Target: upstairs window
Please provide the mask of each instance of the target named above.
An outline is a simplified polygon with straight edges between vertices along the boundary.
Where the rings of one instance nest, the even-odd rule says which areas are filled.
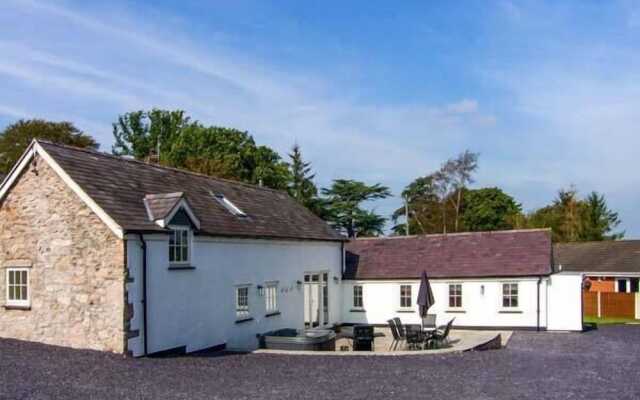
[[[356,309],[362,309],[363,307],[363,287],[360,285],[357,285],[353,286],[353,307]]]
[[[449,284],[449,308],[462,308],[462,284]]]
[[[518,283],[503,283],[503,307],[508,308],[514,308],[518,307]]]
[[[401,285],[400,288],[400,307],[403,308],[411,308],[412,306],[412,293],[411,295],[412,290],[411,285]]]
[[[23,268],[8,268],[6,271],[6,306],[24,307],[28,307],[30,303],[29,273],[29,269]]]
[[[169,260],[171,264],[188,264],[190,261],[190,241],[191,237],[189,228],[185,227],[171,227],[169,243]]]

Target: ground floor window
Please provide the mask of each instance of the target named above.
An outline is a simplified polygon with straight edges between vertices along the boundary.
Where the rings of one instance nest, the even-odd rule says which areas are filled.
[[[518,283],[503,283],[503,307],[508,308],[513,308],[518,307]]]
[[[462,284],[449,284],[449,308],[462,308]]]
[[[248,318],[250,314],[249,305],[249,286],[241,286],[236,288],[236,317],[239,319]]]
[[[400,288],[400,307],[403,308],[410,308],[412,305],[412,293],[411,295],[412,290],[411,285],[401,285]]]
[[[266,283],[265,294],[265,304],[266,312],[269,313],[278,312],[278,303],[277,299],[278,289],[278,284],[274,282]]]
[[[354,286],[353,287],[353,308],[359,309],[363,308],[363,287],[360,285],[356,285]]]
[[[29,270],[25,268],[8,268],[6,271],[6,304],[9,306],[29,306],[30,297],[29,278]]]

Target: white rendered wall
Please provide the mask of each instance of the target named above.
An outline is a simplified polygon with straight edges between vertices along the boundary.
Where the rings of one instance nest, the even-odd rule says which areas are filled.
[[[437,325],[446,324],[450,319],[455,318],[454,326],[471,327],[509,327],[536,328],[538,324],[538,278],[521,278],[517,279],[430,280],[436,304],[429,310],[429,314],[437,314]],[[398,317],[405,323],[421,323],[416,302],[419,286],[419,280],[407,281],[343,281],[343,322],[348,323],[362,323],[385,324],[388,319]],[[512,309],[502,307],[502,283],[518,283],[519,297],[519,307]],[[462,283],[462,307],[458,309],[449,308],[448,293],[450,283]],[[408,311],[400,309],[400,284],[412,284],[412,309]],[[540,329],[547,327],[546,311],[546,292],[547,278],[543,278],[540,287]],[[363,300],[365,312],[352,311],[353,284],[361,284],[363,288]]]
[[[551,276],[548,292],[549,304],[548,311],[549,315],[548,326],[549,330],[581,331],[583,329],[582,318],[583,314],[582,301],[582,282],[583,276],[580,274],[558,273]]]
[[[341,284],[334,282],[334,277],[340,278],[342,269],[342,252],[340,243],[322,242],[252,240],[194,237],[192,249],[192,265],[197,268],[193,270],[169,270],[168,251],[168,235],[146,235],[148,250],[148,273],[147,280],[148,302],[148,352],[152,353],[186,345],[188,352],[223,344],[231,349],[250,350],[258,346],[257,335],[277,328],[304,328],[304,308],[303,286],[296,281],[304,281],[304,272],[329,272],[329,320],[331,324],[341,322]],[[236,324],[235,297],[235,286],[249,284],[249,299],[252,321]],[[265,297],[259,295],[257,287],[271,281],[278,281],[278,307],[281,314],[273,317],[265,317]],[[133,254],[140,246],[134,246],[132,241],[129,245],[130,270],[139,268],[141,256]],[[140,309],[139,296],[130,294],[134,298],[137,324]],[[142,344],[142,338],[129,341],[130,348],[139,348]],[[135,285],[140,291],[142,285]]]

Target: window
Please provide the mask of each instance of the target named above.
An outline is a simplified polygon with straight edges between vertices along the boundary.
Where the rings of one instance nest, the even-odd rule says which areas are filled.
[[[169,244],[169,261],[173,264],[185,264],[189,263],[190,243],[190,233],[189,228],[181,227],[172,227],[171,229]]]
[[[462,284],[449,284],[449,308],[462,308]]]
[[[236,287],[236,315],[238,319],[248,318],[250,316],[249,309],[249,286],[245,286],[241,287]]]
[[[28,307],[30,303],[29,276],[29,270],[24,268],[8,268],[6,275],[6,289],[7,287],[6,304],[9,306]]]
[[[363,307],[363,287],[360,285],[357,285],[353,286],[353,307],[357,309],[362,309]]]
[[[220,194],[215,194],[211,193],[217,201],[232,214],[239,217],[247,217],[247,214],[244,212],[227,198],[224,195]]]
[[[277,297],[278,291],[278,283],[267,283],[265,290],[265,308],[267,313],[273,313],[278,311]]]
[[[518,307],[518,283],[503,283],[503,307],[508,308],[513,308]]]
[[[403,308],[409,308],[412,306],[411,285],[401,285],[400,288],[400,307]]]

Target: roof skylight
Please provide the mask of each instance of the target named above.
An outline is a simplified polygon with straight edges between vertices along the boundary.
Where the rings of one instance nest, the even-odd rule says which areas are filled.
[[[216,194],[212,193],[213,197],[224,207],[232,214],[239,217],[247,217],[247,214],[234,204],[227,198],[222,194]]]

